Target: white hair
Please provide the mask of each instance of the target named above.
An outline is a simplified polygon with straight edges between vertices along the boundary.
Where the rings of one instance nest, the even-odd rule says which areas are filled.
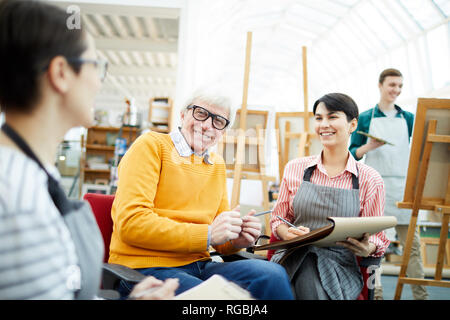
[[[236,108],[233,107],[232,101],[230,97],[226,95],[220,90],[216,90],[209,88],[201,88],[194,91],[190,98],[186,102],[184,109],[184,113],[186,109],[197,101],[200,101],[223,109],[228,111],[228,119],[230,123],[227,128],[230,128],[233,124],[235,118],[236,112]]]

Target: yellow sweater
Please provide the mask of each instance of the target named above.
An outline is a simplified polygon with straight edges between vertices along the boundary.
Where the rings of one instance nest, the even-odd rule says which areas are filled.
[[[228,201],[224,159],[212,152],[210,158],[214,164],[210,165],[203,162],[201,157],[194,155],[184,158],[179,155],[169,135],[153,132],[149,132],[139,137],[132,145],[120,162],[118,186],[111,213],[114,224],[110,248],[109,262],[123,265],[133,268],[164,267],[181,266],[200,260],[210,259],[207,245],[208,227],[217,215],[230,209]],[[240,250],[227,243],[214,248],[220,252],[229,254]]]

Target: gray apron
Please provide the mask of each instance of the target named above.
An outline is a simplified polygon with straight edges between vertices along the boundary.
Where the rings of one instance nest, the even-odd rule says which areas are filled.
[[[307,299],[355,300],[359,295],[363,287],[362,276],[355,255],[349,250],[343,247],[318,247],[311,245],[303,247],[277,251],[271,261],[277,262],[284,266],[292,282],[300,282],[294,285],[296,296]],[[310,182],[312,174],[316,166],[305,169],[303,180],[293,200],[294,218],[294,224],[304,226],[314,230],[330,224],[326,217],[358,217],[360,212],[359,189],[358,177],[352,175],[353,188],[349,190],[317,185]],[[301,275],[302,268],[311,265],[311,261],[315,264],[317,271],[304,273],[304,276],[298,277],[299,271]],[[311,292],[311,288],[318,288],[325,293],[319,295],[315,292]]]
[[[81,272],[81,279],[79,288],[75,293],[75,298],[79,300],[91,300],[98,294],[100,287],[101,281],[104,250],[104,243],[99,229],[91,209],[88,202],[71,200],[66,199],[70,204],[69,210],[63,214],[64,221],[70,232],[72,240],[73,240],[78,258],[78,262]]]
[[[80,201],[69,200],[57,181],[48,172],[23,139],[10,127],[5,122],[1,129],[29,157],[37,163],[44,171],[48,177],[48,191],[55,205],[62,216],[74,243],[78,259],[79,275],[82,279],[70,279],[70,289],[74,290],[76,299],[81,300],[93,299],[98,292],[100,288],[104,250],[104,246],[101,234],[92,212],[88,203]]]

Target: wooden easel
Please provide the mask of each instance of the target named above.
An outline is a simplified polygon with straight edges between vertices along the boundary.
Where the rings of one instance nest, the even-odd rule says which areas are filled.
[[[404,197],[402,202],[397,203],[398,208],[413,208],[404,250],[402,263],[398,280],[394,298],[396,300],[400,299],[404,284],[445,287],[450,288],[450,281],[446,281],[442,280],[442,272],[447,240],[449,218],[450,216],[450,171],[447,176],[446,190],[443,196],[430,196],[424,192],[427,188],[426,180],[433,163],[432,156],[433,147],[439,147],[447,161],[442,164],[448,168],[449,164],[448,159],[450,139],[450,129],[448,126],[450,114],[450,99],[429,99],[419,98],[414,129],[414,134],[413,138]],[[430,280],[413,278],[406,278],[406,272],[409,262],[414,234],[417,223],[419,209],[432,210],[438,213],[442,214],[442,222],[434,280]],[[440,122],[436,119],[437,115],[436,110],[445,113],[444,117]],[[436,181],[428,181],[429,183],[436,184]],[[428,124],[428,128],[425,134],[425,128]],[[437,133],[438,122],[440,127]]]
[[[310,155],[311,140],[318,137],[315,133],[310,132],[310,122],[313,117],[313,113],[308,111],[308,88],[307,65],[307,48],[303,45],[302,50],[303,80],[304,112],[277,112],[276,115],[275,125],[277,137],[277,142],[279,162],[279,177],[281,182],[285,166],[290,159],[290,141],[294,139],[298,139],[298,154],[294,157],[302,157]],[[303,119],[303,132],[291,132],[291,121],[286,121],[284,128],[281,128],[280,121],[283,118],[296,118]]]
[[[250,64],[251,56],[252,36],[252,32],[247,32],[246,53],[244,75],[243,94],[241,110],[240,117],[240,124],[237,139],[236,164],[234,169],[232,194],[231,201],[231,206],[232,208],[236,207],[239,203],[240,199],[240,191],[242,171],[242,164],[244,160],[245,146],[245,134],[246,126],[247,108],[248,90],[249,80]]]
[[[247,129],[244,134],[244,144],[243,161],[238,163],[237,152],[238,142],[241,137],[237,134],[243,130],[239,127],[231,128],[227,132],[218,143],[217,153],[224,158],[228,172],[227,175],[228,178],[235,178],[236,168],[239,164],[241,172],[240,179],[255,180],[259,180],[262,186],[263,202],[263,206],[265,210],[269,210],[270,206],[268,195],[268,183],[271,181],[276,181],[276,178],[266,174],[265,152],[265,135],[268,119],[268,111],[256,110],[247,110],[247,121],[246,125]],[[242,110],[237,110],[236,119],[240,118]],[[266,233],[268,224],[269,215],[266,215]],[[238,204],[233,203],[232,207]],[[236,189],[232,190],[236,192]]]
[[[231,137],[224,135],[223,140],[218,145],[218,153],[223,155],[224,143],[233,143],[235,146],[235,161],[231,168],[229,165],[228,168],[234,170],[228,174],[228,178],[233,178],[233,185],[231,199],[231,208],[236,207],[240,201],[240,197],[241,179],[245,179],[260,180],[262,184],[263,200],[263,207],[267,210],[269,209],[268,192],[268,181],[275,181],[275,177],[270,177],[265,174],[265,156],[264,151],[265,135],[265,127],[256,127],[256,137],[246,137],[247,123],[247,113],[256,113],[261,112],[256,110],[247,111],[248,90],[250,69],[252,38],[252,32],[247,32],[244,78],[242,104],[239,112],[239,127],[235,136]],[[244,166],[246,146],[248,147],[255,144],[257,148],[257,169],[253,173],[249,173]],[[270,234],[269,219],[269,215],[265,215],[266,234]]]
[[[298,124],[301,122],[311,122],[314,116],[312,112],[308,112],[306,117],[306,112],[276,112],[275,117],[275,126],[277,142],[277,146],[279,166],[279,176],[281,180],[285,166],[290,159],[311,155],[311,152],[317,151],[317,149],[321,148],[320,143],[314,144],[316,138],[317,140],[317,135],[306,131],[303,123],[303,129],[291,131],[291,123],[294,122]],[[297,152],[294,154],[291,153],[291,141],[295,141],[298,140],[297,147]]]

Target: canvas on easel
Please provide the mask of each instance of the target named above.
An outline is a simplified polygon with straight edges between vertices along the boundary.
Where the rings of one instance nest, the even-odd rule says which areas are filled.
[[[416,112],[407,177],[403,201],[396,204],[400,208],[412,209],[412,213],[405,245],[401,267],[394,299],[399,300],[404,284],[432,286],[438,286],[450,288],[450,281],[442,281],[442,272],[447,239],[450,210],[450,172],[449,168],[450,150],[450,99],[441,99],[419,98]],[[442,221],[435,275],[433,280],[406,278],[406,271],[409,261],[414,233],[417,223],[419,209],[431,210],[442,215]]]

